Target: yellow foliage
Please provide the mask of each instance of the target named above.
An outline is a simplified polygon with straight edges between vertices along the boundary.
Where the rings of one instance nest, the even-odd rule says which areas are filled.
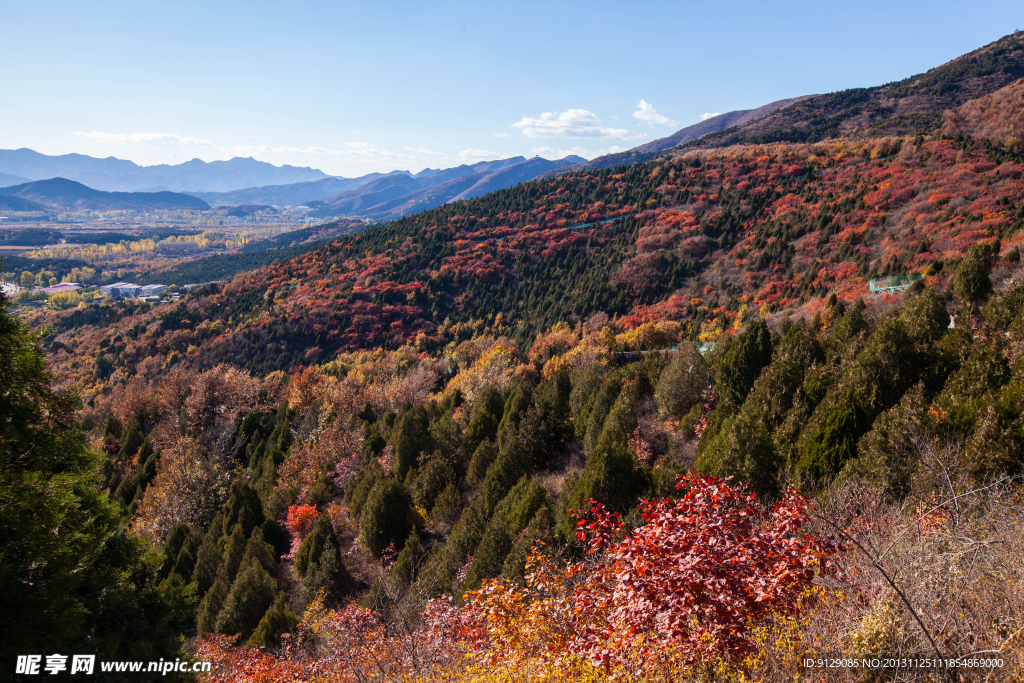
[[[324,605],[325,591],[321,588],[316,597],[307,607],[303,616],[302,622],[312,633],[318,637],[323,637],[325,630],[324,626],[325,622],[333,616],[334,612],[330,610]]]
[[[701,330],[698,336],[700,341],[716,341],[721,335],[723,331],[723,322],[721,318],[714,318],[716,319],[706,321],[701,324]]]
[[[539,366],[554,356],[564,353],[576,345],[579,341],[577,336],[571,332],[565,323],[556,324],[548,333],[538,335],[531,347],[527,355],[529,361]]]
[[[58,310],[65,310],[76,307],[83,302],[80,296],[77,292],[72,291],[54,294],[48,299],[48,304],[51,309]]]
[[[479,357],[469,368],[461,370],[448,384],[444,393],[449,394],[459,388],[466,400],[472,403],[479,392],[489,385],[494,385],[504,392],[510,386],[519,363],[515,356],[517,350],[514,343],[507,339],[503,338],[498,340]]]
[[[893,642],[895,615],[891,600],[881,599],[876,602],[862,619],[857,629],[850,634],[851,643],[854,655],[861,657],[873,657],[891,654],[894,644]]]
[[[616,344],[620,346],[624,345],[633,350],[657,349],[669,347],[678,342],[682,331],[682,324],[675,321],[660,321],[656,323],[645,323],[616,337]]]
[[[748,307],[748,304],[743,304],[737,312],[732,324],[733,329],[739,331],[743,324]]]
[[[578,368],[588,366],[596,362],[600,363],[603,368],[607,362],[607,353],[605,349],[587,345],[577,345],[560,355],[549,359],[544,365],[542,371],[542,377],[547,380],[556,373],[563,370],[570,373]]]

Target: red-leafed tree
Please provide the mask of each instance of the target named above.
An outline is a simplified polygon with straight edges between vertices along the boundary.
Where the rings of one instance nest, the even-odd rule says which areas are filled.
[[[559,568],[549,559],[535,554],[526,590],[515,590],[493,581],[471,595],[467,608],[479,610],[491,636],[488,658],[493,667],[515,658],[534,641],[553,663],[579,656],[605,668],[637,675],[678,663],[744,655],[755,647],[749,629],[774,611],[793,612],[816,574],[835,571],[830,559],[839,547],[828,539],[804,532],[811,504],[793,488],[768,512],[759,507],[756,495],[720,479],[691,474],[678,478],[677,487],[685,492],[682,498],[645,501],[639,506],[645,524],[629,532],[619,517],[592,500],[589,514],[578,516],[578,540],[586,541],[591,558]]]

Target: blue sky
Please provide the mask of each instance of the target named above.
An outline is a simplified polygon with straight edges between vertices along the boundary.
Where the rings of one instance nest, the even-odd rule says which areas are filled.
[[[682,2],[330,2],[11,2],[2,2],[5,31],[0,46],[0,148],[29,147],[51,155],[71,152],[131,159],[144,165],[249,156],[274,163],[317,167],[331,174],[353,176],[375,171],[434,168],[514,155],[560,157],[571,152],[586,157],[635,146],[701,120],[704,114],[756,107],[780,98],[885,83],[926,70],[1024,27],[1020,2],[860,2],[856,3]]]

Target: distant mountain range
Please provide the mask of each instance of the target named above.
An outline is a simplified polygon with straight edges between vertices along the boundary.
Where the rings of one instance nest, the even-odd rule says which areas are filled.
[[[202,210],[210,208],[209,204],[199,198],[190,195],[165,191],[157,192],[107,192],[94,189],[75,181],[62,178],[53,178],[0,188],[0,205],[9,209],[25,211],[41,210],[116,210],[189,209]],[[27,200],[28,204],[23,204],[18,200]]]
[[[286,184],[279,184],[247,188],[228,192],[188,192],[192,195],[203,199],[214,206],[266,205],[271,206],[297,206],[308,200],[327,197],[365,185],[389,174],[373,173],[357,178],[328,177],[320,180]],[[391,174],[408,175],[407,171],[395,171]]]
[[[426,169],[414,174],[407,171],[368,174],[357,178],[332,177],[314,168],[274,165],[249,158],[237,158],[226,161],[205,162],[198,159],[176,165],[141,166],[133,162],[112,157],[101,159],[79,154],[48,156],[29,149],[0,150],[0,186],[33,186],[19,191],[40,193],[37,201],[51,208],[114,208],[131,204],[137,208],[158,208],[151,199],[87,195],[86,190],[124,195],[130,193],[151,195],[184,192],[201,201],[202,205],[167,196],[157,200],[160,207],[200,208],[204,205],[221,206],[255,205],[292,206],[307,203],[317,209],[316,215],[359,214],[374,218],[390,218],[433,207],[455,199],[472,197],[532,179],[545,172],[586,161],[574,155],[557,161],[519,156],[444,169]],[[78,187],[45,184],[63,179]],[[11,191],[6,193],[27,200],[31,197]]]
[[[387,174],[375,173],[353,179],[327,177],[320,180],[242,189],[231,192],[111,192],[95,189],[80,182],[62,177],[25,182],[0,189],[0,209],[12,211],[99,210],[128,209],[208,209],[212,206],[292,206],[304,203],[314,209],[312,217],[345,214],[358,215],[373,219],[388,219],[438,206],[447,202],[474,197],[530,180],[547,171],[577,164],[586,160],[573,155],[555,162],[537,157],[528,160],[521,156],[444,169],[425,169],[415,175],[403,170]]]
[[[0,186],[10,186],[30,182],[31,178],[24,177],[5,173],[0,173]]]
[[[23,148],[15,150],[0,150],[0,175],[14,174],[15,178],[0,177],[0,183],[7,185],[22,182],[60,177],[77,181],[95,189],[107,191],[167,191],[222,192],[251,187],[313,181],[331,177],[321,171],[307,167],[279,166],[249,158],[236,158],[226,161],[205,162],[197,159],[175,165],[141,166],[131,161],[110,157],[101,159],[79,154],[51,156]]]
[[[422,172],[414,176],[390,175],[352,191],[344,192],[326,199],[307,203],[317,215],[357,214],[365,218],[386,220],[436,207],[446,203],[476,197],[534,179],[544,172],[575,165],[586,160],[576,156],[569,156],[555,162],[537,157],[527,160],[522,157],[459,167],[429,174]]]
[[[216,206],[255,205],[293,205],[305,204],[315,209],[314,215],[356,214],[373,219],[391,218],[434,207],[450,201],[474,197],[530,180],[547,171],[581,163],[586,160],[576,155],[553,161],[536,157],[532,159],[518,156],[506,159],[487,161],[445,169],[426,169],[415,174],[404,171],[395,171],[386,175],[377,173],[353,179],[332,178],[311,182],[245,189],[226,193],[190,193]]]
[[[426,169],[415,174],[406,171],[396,170],[387,174],[373,173],[353,179],[335,177],[317,181],[264,187],[255,187],[224,193],[211,192],[207,193],[193,192],[189,193],[208,201],[212,206],[230,206],[250,204],[285,206],[294,206],[317,200],[323,200],[364,188],[363,192],[374,192],[383,186],[405,183],[404,179],[413,178],[418,182],[407,186],[422,188],[440,184],[455,178],[497,170],[527,161],[523,156],[501,160],[480,162],[472,165],[463,165],[447,169]]]

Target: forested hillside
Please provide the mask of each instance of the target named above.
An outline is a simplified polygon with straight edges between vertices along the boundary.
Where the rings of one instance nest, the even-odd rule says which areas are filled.
[[[1004,614],[1018,605],[1020,500],[997,477],[1021,470],[1021,354],[1024,289],[991,295],[992,251],[984,242],[957,265],[946,296],[920,283],[884,310],[833,300],[812,318],[770,327],[757,319],[704,355],[681,339],[682,325],[665,320],[619,331],[614,324],[558,325],[536,338],[525,352],[492,329],[434,355],[408,348],[347,353],[289,376],[274,372],[262,378],[225,364],[207,370],[142,362],[134,378],[108,376],[116,388],[83,415],[107,459],[100,479],[137,534],[164,549],[155,580],[188,633],[229,635],[204,639],[199,652],[223,665],[221,681],[259,673],[268,681],[325,670],[344,677],[372,671],[377,658],[394,673],[415,666],[451,672],[463,655],[472,655],[476,673],[527,666],[536,675],[570,661],[569,677],[582,676],[591,663],[657,679],[693,658],[726,663],[753,656],[770,672],[783,654],[753,624],[814,639],[816,651],[841,655],[850,636],[877,648],[889,641],[860,622],[871,614],[858,595],[880,591],[871,563],[851,549],[836,557],[845,540],[810,513],[790,484],[818,494],[831,522],[854,525],[867,513],[881,526],[861,530],[877,543],[898,542],[885,567],[926,562],[934,581],[908,584],[916,606],[938,602],[941,614],[984,603],[988,613]],[[935,515],[932,536],[900,540],[901,502],[935,494],[963,496],[965,520]],[[946,650],[1000,646],[1010,634],[998,623],[971,619],[945,632]],[[1014,583],[991,594],[992,574],[966,566],[951,574],[957,556],[932,550],[937,543],[953,543]],[[678,476],[690,470],[747,481],[754,497],[714,479],[681,479],[681,502],[635,504],[673,494]],[[736,614],[662,634],[655,624],[679,614],[715,614],[727,604]],[[650,582],[653,612],[619,616],[633,605],[618,593],[635,581]],[[582,561],[578,518],[606,564]],[[818,605],[800,625],[776,620],[802,602]],[[826,594],[813,592],[810,577],[838,573]],[[701,535],[718,524],[738,525],[716,543]],[[244,644],[270,647],[273,657],[231,647],[237,633]],[[734,579],[709,591],[702,580],[717,570]],[[653,629],[659,638],[633,643],[625,629]],[[926,634],[915,631],[901,647],[926,648]],[[721,514],[746,508],[757,526]],[[979,482],[996,486],[1000,495],[978,499]],[[975,528],[968,520],[991,508],[990,524]],[[774,551],[793,564],[761,564]],[[676,603],[692,593],[703,596],[694,607]],[[780,501],[774,512],[760,511],[759,500]],[[665,537],[644,538],[651,525],[662,526]],[[679,595],[661,593],[663,580],[678,586]],[[422,648],[424,661],[409,660],[410,647]],[[898,604],[890,620],[911,618]],[[279,639],[295,631],[301,641]]]
[[[211,681],[375,680],[792,681],[813,660],[929,658],[957,681],[970,659],[988,680],[1018,680],[1024,668],[1024,499],[1024,293],[1019,258],[1024,226],[1024,147],[1016,132],[1018,33],[973,55],[884,91],[935,100],[944,128],[898,136],[869,126],[865,135],[678,150],[669,158],[534,181],[378,225],[198,289],[173,305],[118,302],[26,314],[41,331],[35,338],[0,306],[4,415],[0,563],[19,590],[4,598],[20,614],[56,594],[76,615],[92,608],[94,596],[136,578],[137,589],[119,605],[152,609],[154,653],[215,661]],[[91,556],[78,585],[62,587],[46,571],[75,548],[46,536],[10,533],[31,516],[33,495],[46,516],[79,506],[102,523],[95,527],[70,526],[84,545],[120,549]],[[119,654],[129,620],[103,614],[58,622],[67,648],[117,625],[102,646]],[[894,673],[822,667],[815,680],[891,680]],[[908,680],[934,680],[935,669],[898,671]]]
[[[741,148],[568,176],[524,185],[402,219],[237,278],[206,295],[125,318],[126,328],[80,328],[79,318],[93,313],[74,311],[54,320],[58,342],[74,351],[53,360],[68,380],[88,384],[98,364],[132,375],[143,361],[163,367],[170,359],[204,367],[225,361],[261,374],[327,360],[340,351],[411,344],[424,351],[436,351],[489,329],[500,330],[522,347],[558,321],[572,325],[604,315],[623,331],[654,321],[678,321],[685,339],[710,340],[757,317],[779,318],[812,315],[831,294],[846,302],[869,296],[867,283],[872,277],[918,273],[932,286],[944,284],[967,248],[980,240],[998,246],[997,262],[1009,266],[1019,259],[1018,232],[1022,219],[1021,149],[1014,144],[962,137],[936,140],[885,138],[870,141]]]

